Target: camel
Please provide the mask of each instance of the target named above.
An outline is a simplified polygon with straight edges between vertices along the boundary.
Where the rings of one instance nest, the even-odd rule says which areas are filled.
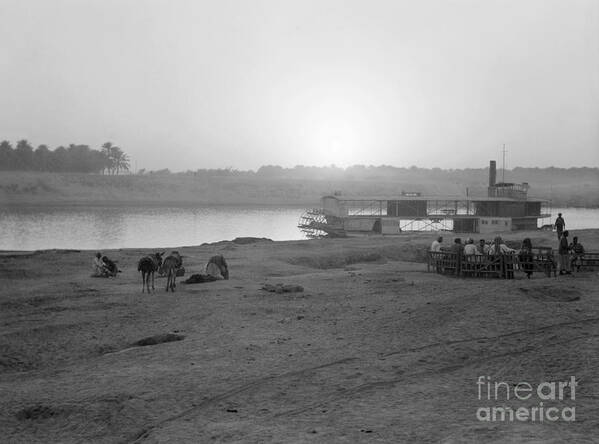
[[[156,290],[155,289],[154,284],[154,278],[155,272],[159,269],[162,264],[162,256],[166,253],[165,252],[161,253],[155,253],[149,256],[144,257],[139,260],[138,265],[138,271],[142,271],[142,293],[144,292],[144,288],[147,288],[147,292],[150,293],[149,283],[151,275],[152,283],[152,291]]]
[[[206,267],[206,273],[215,277],[218,279],[223,279],[228,280],[229,276],[228,265],[225,259],[222,255],[215,255],[210,258]]]
[[[162,267],[163,272],[167,275],[167,279],[166,290],[168,293],[169,289],[173,292],[175,291],[177,270],[182,266],[182,259],[177,251],[173,251],[163,262]]]
[[[170,256],[176,257],[178,261],[176,266],[177,276],[183,276],[185,271],[185,269],[183,266],[183,256],[180,255],[178,251],[174,250],[170,253]],[[168,272],[163,262],[163,264],[159,267],[158,272],[161,277],[166,276]]]

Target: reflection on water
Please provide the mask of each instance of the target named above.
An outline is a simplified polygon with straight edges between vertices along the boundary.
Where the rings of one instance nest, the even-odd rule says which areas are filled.
[[[100,246],[105,245],[115,245],[119,243],[120,233],[124,232],[126,228],[125,216],[122,211],[114,211],[114,209],[108,209],[105,211],[92,213],[88,216],[91,220],[91,234],[96,245]],[[82,223],[85,223],[84,217]]]
[[[31,207],[0,209],[0,250],[29,250],[54,248],[95,249],[143,247],[174,247],[212,242],[244,236],[265,237],[275,240],[286,240],[301,239],[302,235],[297,226],[298,220],[304,209],[295,207],[241,207],[212,206],[208,207],[53,207],[49,208]],[[563,212],[567,229],[599,228],[599,209],[553,208],[551,219],[540,220],[539,225],[552,223],[558,212]]]
[[[173,247],[211,242],[245,236],[266,237],[275,240],[289,240],[303,238],[296,225],[303,208],[243,207],[60,207],[44,208],[34,207],[0,209],[0,250],[28,250],[58,248],[91,249],[145,247]]]

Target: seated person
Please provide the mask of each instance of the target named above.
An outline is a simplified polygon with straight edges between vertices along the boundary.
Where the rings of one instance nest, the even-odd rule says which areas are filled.
[[[474,243],[473,239],[469,238],[468,238],[464,247],[464,255],[467,256],[479,255],[480,254],[477,248],[474,244]]]
[[[115,262],[111,260],[106,256],[102,256],[102,261],[104,265],[104,269],[106,270],[107,275],[111,277],[115,277],[119,271],[117,266]]]
[[[453,253],[457,253],[462,254],[464,251],[464,246],[461,241],[461,238],[455,238],[454,243],[451,247],[450,251]]]
[[[500,255],[508,255],[516,253],[516,250],[509,247],[505,244],[500,236],[497,236],[494,241],[494,243],[490,246],[489,253],[490,256],[495,256],[494,261],[498,267],[501,267],[502,271],[502,276],[509,279],[513,278],[513,263],[509,263],[505,265],[505,268],[501,263],[497,262],[500,258],[499,254]]]
[[[582,259],[584,255],[585,251],[583,245],[578,242],[578,236],[573,236],[573,242],[569,245],[569,249],[571,253],[571,265],[576,267],[579,272],[582,265]]]
[[[430,251],[437,252],[438,252],[442,251],[442,247],[441,244],[443,240],[443,238],[442,236],[438,236],[438,238],[432,242],[431,246]]]
[[[105,276],[106,271],[104,262],[102,260],[102,254],[99,252],[97,252],[92,262],[92,269],[93,271],[92,276],[95,277],[100,277]]]
[[[464,246],[463,253],[467,264],[464,269],[466,271],[470,271],[476,268],[475,264],[477,263],[477,256],[481,256],[472,238],[468,238]]]
[[[502,254],[509,254],[514,253],[517,251],[515,250],[510,248],[505,244],[500,236],[499,236],[495,238],[494,243],[490,246],[489,251],[489,255]]]
[[[489,253],[490,246],[487,244],[486,243],[484,239],[480,239],[478,247],[479,253],[483,255],[488,255]]]

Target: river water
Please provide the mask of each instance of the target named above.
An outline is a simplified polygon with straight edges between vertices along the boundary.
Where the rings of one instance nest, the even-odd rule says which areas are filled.
[[[299,218],[305,209],[298,207],[243,206],[159,207],[91,206],[65,206],[43,207],[0,207],[0,250],[29,250],[59,248],[64,249],[102,249],[144,247],[177,247],[232,239],[245,236],[266,237],[275,240],[296,240],[304,237],[297,227]],[[559,211],[564,214],[567,229],[599,228],[599,209],[553,208],[553,220]],[[538,224],[551,223],[548,218]]]

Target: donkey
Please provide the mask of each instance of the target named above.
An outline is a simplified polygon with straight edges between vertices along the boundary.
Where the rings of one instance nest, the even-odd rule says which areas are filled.
[[[173,251],[163,262],[162,267],[163,272],[167,275],[167,281],[166,290],[168,293],[169,289],[173,292],[175,291],[177,270],[182,266],[182,259],[177,251]]]
[[[141,258],[138,263],[138,271],[142,271],[142,294],[147,287],[147,292],[150,293],[149,282],[150,284],[150,275],[152,282],[152,291],[156,290],[155,289],[154,284],[154,278],[155,272],[159,269],[162,264],[162,256],[166,253],[164,252],[160,253],[155,253],[151,255]]]

